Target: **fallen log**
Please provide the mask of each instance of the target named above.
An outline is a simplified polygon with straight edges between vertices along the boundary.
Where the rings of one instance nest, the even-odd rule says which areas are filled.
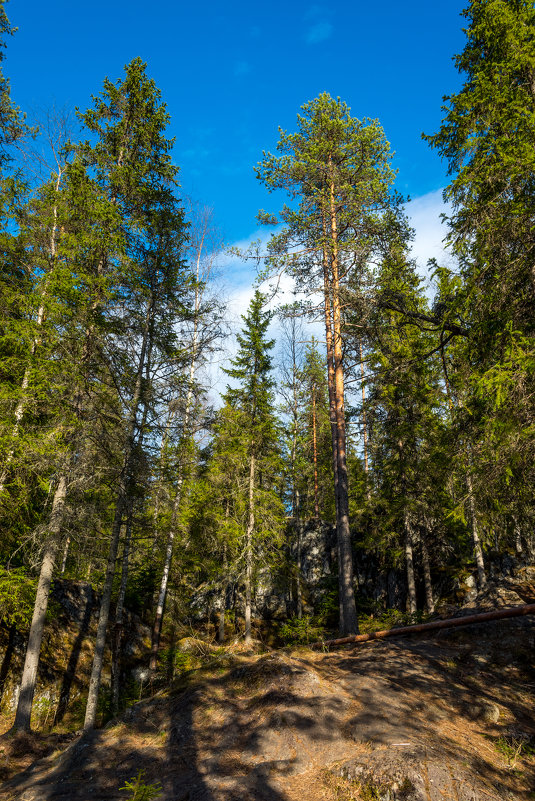
[[[454,618],[437,620],[421,624],[417,624],[364,634],[348,636],[341,638],[317,642],[312,645],[313,648],[329,648],[335,646],[352,643],[361,643],[393,636],[403,636],[411,634],[484,622],[526,615],[535,614],[535,604],[528,604]]]

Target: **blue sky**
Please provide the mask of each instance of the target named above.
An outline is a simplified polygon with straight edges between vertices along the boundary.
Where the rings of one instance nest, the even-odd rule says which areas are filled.
[[[398,191],[414,200],[406,207],[416,231],[414,252],[424,276],[428,257],[442,257],[441,242],[443,236],[441,191],[447,182],[445,166],[421,138],[421,132],[434,133],[440,125],[442,97],[457,90],[461,80],[453,65],[453,55],[464,48],[462,0],[449,0],[434,4],[426,0],[395,0],[317,3],[274,0],[270,3],[153,0],[93,0],[92,4],[64,0],[12,0],[5,6],[12,24],[20,29],[8,42],[4,71],[11,81],[13,100],[29,113],[52,108],[88,108],[91,96],[100,93],[104,77],[120,80],[124,65],[138,55],[146,61],[171,115],[170,135],[177,137],[173,157],[181,169],[182,190],[193,199],[213,208],[215,221],[226,244],[245,244],[259,236],[255,218],[260,208],[276,212],[284,198],[268,194],[256,179],[253,169],[265,150],[275,150],[279,126],[292,132],[300,106],[325,91],[346,101],[355,117],[379,118],[394,151]],[[254,266],[223,254],[220,264],[232,329],[236,330],[251,298]],[[225,384],[214,364],[215,393]]]
[[[61,106],[87,108],[91,95],[100,92],[103,78],[120,79],[124,64],[140,54],[162,92],[172,118],[171,133],[176,136],[175,159],[180,166],[183,191],[211,207],[226,243],[246,239],[256,230],[255,215],[259,208],[277,209],[282,198],[269,197],[254,176],[253,168],[264,150],[275,149],[278,125],[292,131],[300,105],[325,91],[346,101],[356,117],[378,117],[396,154],[399,191],[417,198],[437,191],[446,184],[445,167],[420,137],[422,131],[435,132],[441,120],[441,96],[456,90],[460,81],[451,59],[463,46],[461,11],[464,3],[452,0],[436,4],[423,0],[368,2],[275,2],[264,4],[237,2],[172,2],[168,0],[94,0],[91,4],[60,0],[12,0],[5,6],[12,23],[20,29],[9,41],[4,69],[11,81],[14,100],[25,110]]]

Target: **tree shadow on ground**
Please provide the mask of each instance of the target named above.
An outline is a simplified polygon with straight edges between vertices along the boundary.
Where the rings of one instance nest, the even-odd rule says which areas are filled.
[[[444,667],[450,650],[439,644],[390,640],[363,649],[323,655],[290,657],[276,653],[219,673],[215,666],[204,674],[196,674],[189,688],[158,695],[133,706],[123,720],[81,737],[56,762],[51,756],[4,786],[11,797],[43,801],[118,800],[128,795],[119,788],[143,771],[146,784],[162,784],[161,801],[289,801],[296,798],[329,798],[328,794],[295,795],[295,784],[307,771],[343,765],[360,760],[381,769],[390,753],[398,759],[399,747],[411,743],[404,765],[418,769],[429,762],[444,768],[444,787],[448,792],[486,778],[487,794],[466,797],[501,799],[517,794],[513,776],[507,774],[489,743],[488,750],[471,745],[469,736],[477,737],[485,728],[464,716],[465,705],[473,702],[474,689]],[[518,712],[518,702],[512,698],[507,710],[512,716]],[[494,700],[491,686],[480,694]],[[457,798],[465,799],[461,788]]]
[[[500,798],[517,797],[519,781],[513,770],[506,770],[493,743],[515,727],[535,743],[533,709],[526,708],[524,699],[509,692],[499,692],[504,676],[497,665],[490,664],[487,671],[479,671],[454,661],[460,652],[448,642],[401,639],[375,644],[371,647],[333,655],[330,671],[332,678],[334,669],[346,677],[342,681],[345,688],[359,697],[362,703],[360,711],[348,721],[357,739],[387,749],[397,746],[395,741],[411,743],[420,754],[431,751],[447,765],[466,765],[472,775],[483,777]],[[534,765],[525,763],[523,784],[535,786]],[[474,739],[480,735],[487,741],[474,746]],[[471,633],[476,640],[483,633],[478,630]],[[377,674],[378,658],[382,670]]]

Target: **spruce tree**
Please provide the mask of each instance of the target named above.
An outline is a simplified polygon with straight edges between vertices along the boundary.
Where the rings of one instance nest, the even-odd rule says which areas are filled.
[[[268,542],[277,540],[281,533],[284,517],[279,492],[280,477],[279,432],[274,406],[270,351],[275,341],[265,339],[272,314],[263,310],[265,299],[257,289],[246,314],[242,318],[245,324],[238,337],[239,351],[225,372],[236,382],[236,386],[228,386],[222,399],[228,412],[223,418],[225,424],[220,433],[235,443],[235,449],[243,454],[242,467],[244,474],[243,488],[246,513],[242,543],[245,578],[245,641],[250,644],[252,636],[251,614],[254,571]]]
[[[454,360],[464,351],[462,406],[466,408],[470,431],[470,464],[467,468],[469,499],[479,495],[484,504],[497,505],[513,527],[514,519],[523,518],[528,529],[524,488],[535,482],[533,438],[535,363],[533,301],[535,287],[533,218],[535,211],[534,171],[535,157],[532,144],[535,134],[535,11],[530,0],[471,0],[463,15],[467,21],[465,49],[454,61],[465,82],[458,92],[446,98],[445,115],[438,133],[425,138],[447,161],[452,179],[444,194],[452,208],[449,218],[449,242],[458,260],[462,289],[447,298],[439,298],[441,314],[461,315],[470,334],[465,347],[457,348]]]

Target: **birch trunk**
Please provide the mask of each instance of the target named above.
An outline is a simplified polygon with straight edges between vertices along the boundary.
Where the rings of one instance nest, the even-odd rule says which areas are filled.
[[[478,589],[481,590],[486,586],[487,581],[481,545],[478,531],[476,507],[470,470],[472,465],[472,458],[469,450],[468,455],[469,468],[466,473],[466,482],[468,494],[468,500],[471,522],[471,529],[472,549],[478,573]],[[450,413],[453,420],[453,404],[451,398],[451,389],[448,377],[444,350],[442,347],[441,354],[443,371]],[[456,402],[457,404],[457,399],[453,396]]]
[[[408,517],[407,512],[405,515],[405,552],[406,568],[408,592],[409,611],[411,615],[415,614],[417,610],[416,588],[415,583],[413,555],[413,539],[411,526]]]
[[[70,535],[68,535],[65,544],[63,553],[61,566],[60,573],[62,576],[65,572],[66,566],[69,550],[71,539]]]
[[[153,624],[151,644],[150,668],[151,674],[154,674],[157,668],[157,660],[163,621],[163,615],[166,597],[174,544],[176,523],[176,512],[180,503],[180,497],[181,493],[179,488],[174,502],[171,525],[169,530],[163,569],[154,622]]]
[[[114,639],[112,649],[112,713],[114,717],[117,717],[119,710],[120,672],[120,661],[123,629],[124,603],[128,579],[129,563],[129,558],[131,545],[132,525],[132,509],[130,508],[127,515],[125,538],[122,560],[121,580],[120,585],[116,608],[114,634]]]
[[[30,731],[31,725],[31,714],[33,699],[35,691],[39,654],[44,630],[49,594],[59,543],[59,536],[62,526],[67,490],[67,475],[65,471],[60,476],[53,500],[49,528],[49,537],[45,550],[41,567],[25,659],[16,712],[13,728]]]
[[[471,531],[472,547],[478,575],[478,589],[481,590],[486,586],[487,581],[483,557],[483,554],[478,531],[477,516],[473,491],[472,478],[469,470],[466,474],[466,481],[468,492],[468,498],[471,520]]]
[[[361,375],[362,414],[363,447],[366,490],[366,495],[368,502],[371,498],[369,479],[368,443],[368,438],[366,412],[365,401],[366,403],[365,378],[362,342],[359,338],[360,371]]]

